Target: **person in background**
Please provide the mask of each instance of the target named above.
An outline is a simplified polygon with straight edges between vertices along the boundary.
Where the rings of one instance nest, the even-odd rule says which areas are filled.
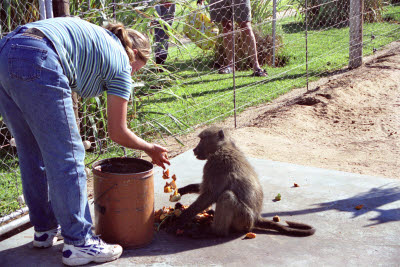
[[[261,68],[258,61],[256,41],[251,24],[251,9],[250,0],[209,0],[209,4],[211,20],[222,24],[223,30],[223,43],[225,48],[227,59],[227,64],[219,70],[219,74],[228,74],[233,72],[233,56],[234,58],[233,49],[233,33],[232,35],[233,28],[232,19],[237,23],[239,27],[238,31],[243,32],[246,37],[245,43],[246,42],[248,48],[247,55],[252,58],[253,76],[260,77],[268,77],[267,71]],[[201,5],[203,4],[204,0],[198,0],[197,3]]]
[[[154,28],[155,40],[155,60],[156,64],[163,65],[168,57],[168,46],[169,36],[166,32],[166,27],[156,22],[158,26]],[[166,21],[171,27],[173,22],[175,13],[175,4],[169,1],[165,1],[155,6],[155,9],[162,20]]]
[[[154,163],[164,168],[168,161],[165,148],[145,141],[127,128],[127,107],[131,92],[132,74],[142,68],[150,57],[151,49],[148,38],[139,32],[126,28],[121,24],[111,24],[103,28],[77,18],[55,18],[38,21],[21,26],[0,40],[0,113],[16,141],[24,196],[29,210],[30,220],[35,230],[33,245],[37,247],[51,247],[61,235],[64,239],[62,262],[67,265],[80,265],[92,262],[105,262],[117,259],[122,253],[122,246],[107,244],[91,232],[92,224],[87,195],[87,185],[84,161],[85,151],[75,119],[71,95],[73,91],[84,97],[91,97],[99,95],[106,91],[107,95],[108,134],[113,141],[127,148],[142,150],[149,155]]]

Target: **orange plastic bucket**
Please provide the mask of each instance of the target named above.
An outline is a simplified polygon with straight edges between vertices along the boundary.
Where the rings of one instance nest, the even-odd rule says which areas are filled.
[[[124,158],[111,158],[98,161],[93,164],[94,190],[95,226],[95,231],[105,242],[110,243],[119,244],[125,248],[133,248],[142,247],[148,244],[152,241],[154,233],[154,191],[153,164],[145,160],[134,158]]]

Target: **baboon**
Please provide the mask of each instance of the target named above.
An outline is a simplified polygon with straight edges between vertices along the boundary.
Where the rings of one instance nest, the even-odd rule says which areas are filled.
[[[209,234],[220,236],[226,236],[231,232],[246,232],[256,229],[275,230],[283,234],[295,236],[308,236],[315,233],[315,229],[308,225],[300,223],[290,222],[286,222],[288,226],[261,217],[261,212],[263,204],[263,191],[257,174],[244,155],[236,146],[224,129],[216,127],[210,127],[199,134],[200,142],[193,151],[197,159],[202,160],[207,160],[203,170],[202,184],[191,184],[179,189],[179,194],[184,195],[190,193],[198,193],[199,197],[178,217],[177,221],[166,230],[175,234],[177,229],[184,229],[184,225],[192,220],[195,215],[216,203],[214,218]]]

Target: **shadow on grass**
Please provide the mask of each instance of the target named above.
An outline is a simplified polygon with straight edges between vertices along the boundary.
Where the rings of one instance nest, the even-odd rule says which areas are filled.
[[[371,212],[378,213],[374,218],[370,218],[371,224],[366,225],[363,227],[368,227],[389,222],[393,222],[400,221],[400,208],[385,209],[383,206],[400,200],[400,187],[396,187],[384,188],[385,186],[380,187],[371,189],[367,192],[358,194],[349,198],[316,204],[315,203],[315,208],[279,213],[280,216],[308,214],[331,210],[343,212],[348,212],[352,214],[354,218],[364,215]],[[271,217],[277,214],[274,213],[263,213],[263,217]],[[355,207],[359,205],[363,205],[361,209],[358,211]]]
[[[287,23],[282,25],[282,28],[285,34],[292,34],[301,32],[305,32],[306,26],[304,22],[290,22],[292,23]],[[330,23],[320,24],[316,23],[308,25],[308,30],[311,31],[319,31],[326,30],[332,28],[338,28],[336,29],[348,27],[348,21],[343,21],[343,22],[335,24],[334,26],[328,24]]]
[[[236,85],[236,89],[238,90],[254,85],[258,86],[276,82],[276,81],[287,80],[295,80],[301,78],[306,79],[306,72],[302,73],[294,74],[289,74],[270,79],[262,78],[258,78],[251,77],[247,74],[242,74],[236,75],[236,79],[243,78],[251,78],[253,81],[240,85]],[[185,85],[196,85],[204,83],[221,83],[221,81],[232,80],[232,75],[221,75],[221,78],[217,77],[213,78],[203,78],[208,76],[204,76],[200,79],[195,81],[185,83]],[[214,89],[210,86],[209,90],[205,90],[200,92],[190,94],[189,98],[194,98],[217,93],[221,93],[234,90],[234,86],[228,86],[223,88],[218,89]],[[343,73],[349,71],[349,68],[339,70],[322,72],[309,72],[309,77],[327,77]],[[147,99],[142,101],[149,104],[154,103],[164,102],[163,103],[176,101],[176,97],[163,97],[165,98],[153,99]]]

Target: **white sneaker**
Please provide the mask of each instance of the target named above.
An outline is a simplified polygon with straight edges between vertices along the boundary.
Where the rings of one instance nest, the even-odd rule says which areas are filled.
[[[58,228],[43,232],[39,232],[35,231],[34,236],[33,245],[34,247],[43,248],[47,248],[53,246],[59,239],[63,239],[62,235],[61,234],[61,228],[59,225]]]
[[[98,263],[112,261],[118,259],[121,255],[123,250],[120,245],[115,245],[107,244],[98,237],[93,237],[90,239],[86,240],[85,244],[79,246],[77,245],[72,245],[64,244],[63,252],[63,256],[62,260],[65,265],[74,266],[79,265],[83,265],[89,263],[93,261]]]

